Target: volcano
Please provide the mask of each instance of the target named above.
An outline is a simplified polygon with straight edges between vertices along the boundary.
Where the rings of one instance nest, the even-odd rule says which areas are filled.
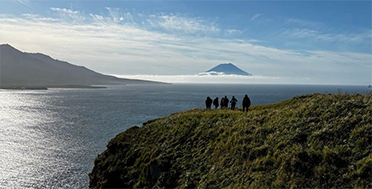
[[[234,65],[235,64],[229,63],[222,63],[224,64],[220,64],[205,72],[198,74],[201,75],[237,75],[248,76],[252,76],[252,74],[246,72]]]

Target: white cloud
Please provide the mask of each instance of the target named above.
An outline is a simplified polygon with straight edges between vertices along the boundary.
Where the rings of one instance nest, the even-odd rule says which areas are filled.
[[[290,18],[292,19],[288,19],[287,22],[289,24],[293,24],[299,26],[304,27],[319,28],[324,27],[324,24],[323,24],[319,22],[309,21],[308,20],[296,19]]]
[[[261,16],[263,15],[261,14],[256,14],[250,19],[253,20],[254,20],[260,17]]]
[[[31,8],[30,0],[17,0],[17,2],[18,2],[25,6],[29,8]]]
[[[209,23],[204,20],[200,18],[193,18],[185,17],[177,15],[169,14],[171,15],[164,15],[164,14],[156,17],[150,21],[153,25],[155,23],[160,27],[170,31],[181,31],[187,33],[196,33],[201,32],[206,34],[210,34],[219,33],[220,29],[216,26],[213,24]]]
[[[233,29],[227,29],[226,32],[228,35],[236,35],[244,33],[243,32],[239,30]]]
[[[290,36],[296,38],[306,38],[311,39],[315,41],[328,42],[335,42],[352,43],[356,44],[360,43],[364,43],[368,41],[371,41],[372,37],[372,30],[368,30],[360,33],[340,33],[336,34],[326,33],[316,30],[314,30],[306,28],[295,28],[291,29],[288,29],[284,30],[282,34],[288,36]]]
[[[69,9],[63,8],[57,8],[53,7],[51,8],[50,9],[50,10],[55,11],[60,13],[73,14],[77,14],[80,12],[78,11],[74,11]]]
[[[138,79],[155,81],[171,83],[208,83],[210,84],[217,83],[232,84],[230,83],[239,84],[281,84],[290,83],[288,78],[275,77],[257,76],[250,76],[228,75],[220,75],[216,76],[212,75],[113,75],[122,78]],[[306,78],[303,79],[306,80]]]
[[[49,9],[56,13],[59,17],[60,21],[67,21],[67,20],[76,24],[77,23],[84,21],[86,18],[78,11],[70,10],[72,9],[60,8],[53,7]]]
[[[90,15],[92,19],[96,21],[104,21],[105,20],[103,16],[94,14],[89,14],[89,17]]]
[[[319,51],[295,51],[254,44],[260,40],[225,39],[208,35],[201,36],[195,35],[183,35],[178,31],[191,32],[197,32],[193,25],[204,24],[204,29],[198,32],[214,32],[214,24],[208,24],[205,20],[197,18],[185,18],[171,14],[148,15],[145,19],[151,20],[144,25],[138,24],[123,23],[120,19],[127,20],[134,15],[120,12],[107,16],[92,14],[83,20],[61,17],[53,18],[36,15],[26,15],[22,18],[9,17],[9,15],[0,15],[0,43],[8,43],[23,51],[34,52],[41,52],[50,55],[54,58],[85,66],[99,72],[124,75],[144,74],[149,75],[157,74],[162,75],[185,75],[186,79],[191,74],[195,74],[209,69],[220,63],[232,62],[244,70],[255,75],[264,75],[260,78],[252,77],[248,80],[241,78],[235,79],[236,82],[261,82],[274,83],[278,81],[284,83],[288,81],[322,83],[325,78],[330,78],[330,83],[353,83],[370,82],[370,63],[372,58],[371,54],[343,52]],[[151,29],[150,21],[156,25],[163,22],[165,28],[169,26],[168,31],[174,30],[174,32],[162,32]],[[299,36],[317,36],[315,31],[303,31],[297,30]],[[191,76],[190,80],[201,77]],[[85,16],[78,12],[77,17]],[[302,80],[308,76],[311,80]],[[351,76],[345,77],[346,71]],[[177,76],[170,78],[176,81]],[[182,31],[180,26],[184,26]],[[211,78],[201,78],[207,80]]]
[[[39,15],[35,14],[31,14],[27,13],[28,14],[22,14],[22,16],[29,20],[33,20],[35,22],[55,22],[60,20],[58,19],[47,17],[42,17]],[[10,16],[7,18],[12,19],[12,17]],[[16,20],[16,18],[13,19]]]
[[[293,29],[291,29],[285,30],[283,34],[288,35],[290,35],[297,38],[306,38],[311,37],[315,38],[317,36],[321,34],[317,31],[309,29],[305,29],[295,28]]]

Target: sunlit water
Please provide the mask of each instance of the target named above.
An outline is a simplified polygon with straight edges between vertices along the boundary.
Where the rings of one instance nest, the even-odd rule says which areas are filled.
[[[246,92],[250,97],[253,105],[272,103],[287,99],[297,95],[317,92],[322,93],[354,92],[365,93],[371,91],[365,86],[305,86],[283,85],[179,85],[165,86],[110,86],[105,89],[53,89],[36,91],[28,90],[0,90],[0,187],[9,188],[49,188],[53,187],[74,188],[87,188],[89,183],[88,174],[92,169],[94,158],[105,149],[109,140],[121,132],[134,125],[140,125],[148,120],[166,116],[176,112],[196,108],[204,108],[204,101],[207,96],[213,98],[228,95],[229,99],[233,94],[240,102]]]

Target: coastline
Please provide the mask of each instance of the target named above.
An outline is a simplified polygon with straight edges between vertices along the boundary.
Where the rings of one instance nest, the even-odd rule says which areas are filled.
[[[244,187],[263,188],[318,187],[324,188],[341,187],[371,187],[370,172],[372,165],[371,147],[370,140],[372,136],[371,117],[366,116],[371,110],[371,95],[353,94],[317,94],[302,95],[273,104],[261,105],[251,107],[249,113],[227,110],[210,110],[196,109],[175,113],[165,117],[147,121],[142,127],[134,126],[119,134],[108,143],[107,149],[95,159],[93,171],[89,174],[91,188],[113,188],[117,187],[128,188],[160,187],[171,188],[240,188]]]
[[[73,88],[90,89],[95,89],[108,88],[104,86],[82,85],[50,85],[52,86],[47,85],[45,86],[1,86],[0,89],[9,90],[47,90],[50,88]]]

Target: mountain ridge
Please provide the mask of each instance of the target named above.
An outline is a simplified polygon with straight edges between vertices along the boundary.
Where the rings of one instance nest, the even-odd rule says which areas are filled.
[[[199,74],[202,75],[208,75],[206,74],[215,75],[237,75],[248,76],[252,76],[252,74],[248,73],[234,65],[235,64],[229,63],[222,63],[205,72]]]
[[[22,52],[8,44],[0,45],[0,88],[19,88],[26,87],[24,88],[43,87],[57,87],[80,86],[105,85],[115,85],[138,84],[165,84],[165,83],[142,80],[118,78],[113,76],[105,75],[89,69],[85,67],[72,64],[68,62],[55,59],[48,55],[40,53],[32,53]]]

